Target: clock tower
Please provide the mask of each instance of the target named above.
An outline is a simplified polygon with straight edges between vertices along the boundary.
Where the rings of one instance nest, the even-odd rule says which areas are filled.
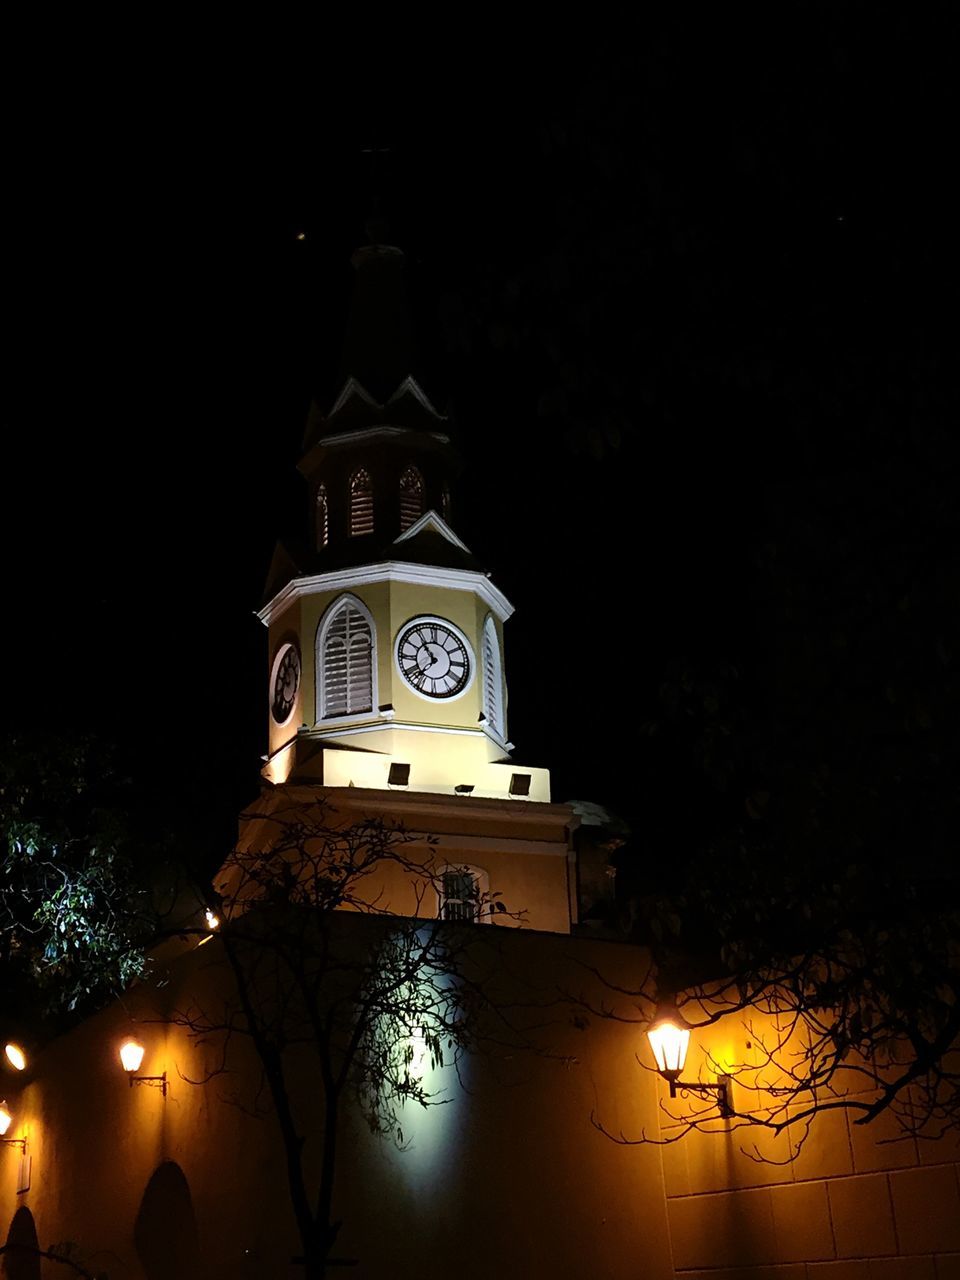
[[[269,730],[260,813],[265,814],[272,792],[307,803],[312,795],[351,813],[387,815],[429,835],[451,866],[470,865],[492,887],[513,881],[530,926],[566,932],[576,914],[571,839],[577,820],[569,806],[551,804],[548,770],[516,763],[508,735],[503,629],[514,609],[455,530],[450,495],[459,464],[443,417],[410,372],[410,330],[403,304],[404,254],[387,244],[370,244],[354,253],[355,293],[348,334],[344,382],[329,412],[311,411],[299,466],[308,490],[309,536],[300,546],[278,546],[259,617],[270,635],[264,700]]]

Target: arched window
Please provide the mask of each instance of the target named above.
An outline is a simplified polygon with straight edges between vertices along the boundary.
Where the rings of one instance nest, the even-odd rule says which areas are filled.
[[[371,616],[361,602],[353,596],[344,596],[329,608],[318,631],[317,643],[318,697],[318,719],[372,711],[374,699],[374,630]]]
[[[483,711],[488,729],[498,738],[503,739],[505,731],[503,700],[503,681],[499,639],[492,615],[488,615],[485,621],[483,631]]]
[[[368,472],[362,467],[352,475],[350,482],[350,535],[355,536],[372,533],[374,528],[373,495],[372,483]]]
[[[419,519],[423,511],[423,479],[418,469],[410,464],[404,471],[400,480],[400,527],[403,532]]]
[[[325,485],[320,484],[317,491],[316,508],[317,548],[322,549],[328,545],[329,537],[329,515],[327,493]]]

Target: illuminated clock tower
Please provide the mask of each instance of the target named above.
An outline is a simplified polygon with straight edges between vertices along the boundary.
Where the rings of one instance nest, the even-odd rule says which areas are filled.
[[[515,763],[508,737],[503,628],[514,609],[455,531],[450,492],[458,465],[445,420],[409,372],[409,330],[402,303],[403,254],[391,245],[371,244],[354,253],[355,299],[348,332],[347,371],[341,391],[327,413],[311,413],[299,467],[309,490],[309,537],[301,547],[277,547],[259,617],[269,631],[265,705],[270,723],[263,803],[273,791],[308,802],[311,793],[352,812],[389,815],[429,834],[452,864],[468,862],[493,890],[512,880],[531,927],[567,931],[575,914],[570,835],[578,822],[568,806],[551,804],[548,770]]]

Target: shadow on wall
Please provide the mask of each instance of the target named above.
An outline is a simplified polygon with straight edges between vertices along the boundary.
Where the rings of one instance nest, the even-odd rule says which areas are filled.
[[[171,1161],[160,1163],[150,1178],[141,1202],[134,1228],[134,1237],[137,1255],[144,1269],[146,1280],[196,1280],[200,1275],[199,1240],[197,1224],[188,1183],[179,1165]]]
[[[41,1280],[40,1258],[37,1253],[39,1247],[37,1234],[32,1213],[25,1207],[21,1207],[16,1212],[12,1220],[5,1244],[12,1250],[3,1256],[3,1265],[2,1274],[5,1280]]]

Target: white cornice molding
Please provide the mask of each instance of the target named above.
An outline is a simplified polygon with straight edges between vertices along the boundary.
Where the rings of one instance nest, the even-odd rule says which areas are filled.
[[[378,564],[359,566],[293,579],[256,614],[262,623],[268,626],[292,604],[301,598],[326,591],[354,591],[365,585],[390,582],[438,587],[475,593],[503,623],[513,614],[514,608],[504,594],[480,571],[446,568],[400,561],[386,561]]]
[[[466,545],[434,509],[430,509],[426,512],[413,524],[394,539],[394,545],[416,537],[420,532],[432,530],[463,551],[468,554],[472,554]]]
[[[481,730],[477,729],[455,727],[389,720],[377,723],[366,721],[352,726],[340,723],[330,727],[314,727],[299,730],[298,737],[302,739],[317,740],[336,740],[359,734],[376,733],[385,733],[399,731],[462,736],[476,739],[484,736]]]
[[[418,434],[428,436],[443,444],[449,444],[449,437],[443,433],[412,428],[383,424],[372,427],[359,428],[320,437],[316,442],[316,446],[331,447],[341,447],[361,442],[369,442],[375,439],[403,437],[409,437],[414,431]]]

